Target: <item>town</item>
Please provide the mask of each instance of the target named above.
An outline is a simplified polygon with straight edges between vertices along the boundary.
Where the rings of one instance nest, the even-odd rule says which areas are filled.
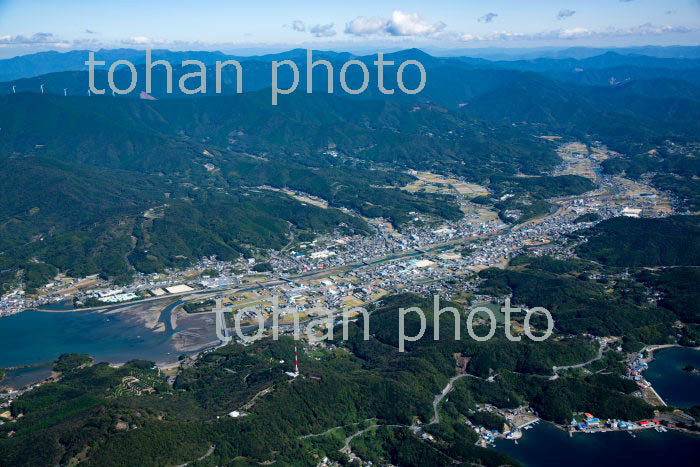
[[[473,203],[474,194],[489,193],[483,188],[451,177],[415,172],[419,179],[418,188],[444,192],[456,197],[465,216],[457,221],[438,222],[417,214],[411,223],[399,232],[388,222],[382,218],[367,219],[374,233],[366,236],[323,235],[309,242],[296,242],[283,251],[258,251],[254,257],[227,262],[205,257],[189,268],[147,275],[139,273],[129,285],[117,286],[97,276],[71,278],[60,275],[32,296],[26,296],[21,284],[0,299],[0,317],[20,312],[26,309],[59,307],[97,308],[116,304],[156,300],[172,296],[184,299],[224,294],[246,305],[258,303],[268,307],[271,295],[280,295],[304,309],[321,305],[341,309],[362,305],[399,291],[427,294],[438,292],[447,300],[464,291],[474,291],[477,279],[475,273],[490,267],[504,267],[512,257],[525,253],[535,256],[549,255],[565,258],[573,256],[569,234],[614,216],[659,217],[672,214],[674,202],[670,196],[651,187],[617,176],[601,175],[599,162],[614,155],[600,146],[589,150],[579,142],[561,146],[559,152],[564,161],[556,174],[582,174],[595,181],[598,188],[583,195],[549,200],[556,208],[547,215],[513,225],[505,223],[494,209]],[[324,204],[310,195],[288,191],[303,202]],[[583,215],[596,213],[595,222],[579,222]],[[495,297],[476,297],[482,302]]]

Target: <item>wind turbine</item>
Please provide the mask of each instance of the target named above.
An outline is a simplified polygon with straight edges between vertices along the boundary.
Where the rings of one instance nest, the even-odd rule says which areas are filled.
[[[42,84],[44,83],[40,84],[41,94],[44,94],[44,84]]]

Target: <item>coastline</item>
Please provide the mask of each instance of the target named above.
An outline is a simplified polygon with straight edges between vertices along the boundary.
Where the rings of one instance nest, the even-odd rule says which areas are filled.
[[[673,430],[660,433],[655,430],[650,431],[646,429],[626,433],[607,432],[598,436],[567,436],[566,431],[549,423],[543,423],[524,433],[522,438],[516,442],[504,439],[497,440],[494,449],[499,452],[509,455],[524,465],[534,466],[565,465],[572,467],[584,467],[592,465],[694,465],[697,451],[700,446],[700,437],[695,433]]]

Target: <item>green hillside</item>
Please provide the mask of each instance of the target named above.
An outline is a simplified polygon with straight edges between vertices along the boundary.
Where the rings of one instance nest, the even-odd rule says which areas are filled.
[[[577,254],[582,257],[600,262],[606,265],[622,267],[687,266],[700,266],[700,219],[696,216],[672,216],[667,218],[655,219],[614,218],[603,222],[582,234],[588,236],[588,241],[577,247]]]

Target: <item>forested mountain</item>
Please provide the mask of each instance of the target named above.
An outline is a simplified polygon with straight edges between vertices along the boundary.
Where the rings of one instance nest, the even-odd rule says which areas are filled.
[[[10,81],[25,78],[29,78],[46,74],[67,71],[80,71],[89,69],[85,64],[89,56],[90,50],[75,50],[67,52],[48,51],[0,60],[0,81]],[[214,65],[216,61],[235,60],[252,60],[266,62],[274,60],[297,59],[305,59],[306,49],[296,49],[281,53],[258,55],[252,55],[239,56],[216,51],[173,51],[165,49],[153,49],[152,54],[152,60],[167,60],[173,64],[180,63],[184,60],[199,60],[208,65]],[[144,50],[122,48],[120,49],[102,49],[94,51],[97,59],[104,60],[108,68],[115,60],[126,59],[139,66],[146,62]],[[318,51],[314,54],[321,59],[341,59],[348,60],[353,54],[328,51]]]
[[[386,88],[398,91],[391,95],[381,94],[373,84],[357,98],[391,100],[429,100],[451,108],[469,103],[480,96],[505,86],[533,79],[529,74],[534,74],[544,83],[552,81],[570,84],[614,87],[633,81],[664,79],[682,80],[698,85],[699,58],[658,58],[639,55],[627,55],[611,52],[581,60],[544,58],[527,61],[492,61],[460,57],[434,57],[416,49],[385,54],[385,60],[394,64],[385,67],[384,78]],[[184,95],[179,89],[178,83],[182,74],[199,70],[180,66],[183,59],[198,59],[207,66],[207,95],[214,95],[216,74],[214,63],[218,60],[234,59],[240,61],[243,71],[242,81],[244,92],[271,88],[271,60],[291,60],[297,64],[299,71],[299,91],[307,89],[307,50],[297,49],[285,53],[253,57],[228,56],[217,52],[187,52],[153,51],[153,60],[162,59],[169,60],[173,66],[172,93],[167,93],[165,69],[161,66],[154,67],[152,73],[153,79],[152,94],[158,98],[175,97],[201,97]],[[87,96],[88,83],[86,67],[81,65],[51,73],[44,72],[24,79],[5,80],[0,85],[0,93],[11,93],[14,85],[17,92],[38,92],[42,83],[47,93]],[[426,69],[427,81],[426,88],[417,96],[409,96],[397,90],[396,72],[399,64],[408,59],[419,61]],[[313,51],[313,60],[328,60],[334,68],[334,94],[345,94],[340,83],[340,71],[346,60],[355,59],[365,63],[369,71],[370,83],[377,83],[376,55],[356,56],[345,53]],[[97,51],[96,57],[110,63],[123,56],[135,63],[139,83],[129,96],[138,97],[145,88],[145,52],[124,49],[111,51]],[[328,87],[327,69],[323,66],[316,66],[313,73],[313,87],[317,93],[325,92]],[[237,75],[232,67],[226,67],[222,73],[222,94],[235,93]],[[130,71],[124,66],[116,69],[114,81],[119,89],[127,88],[131,80]],[[352,88],[359,89],[363,74],[356,65],[347,70],[347,82]],[[417,68],[410,66],[404,70],[404,81],[409,88],[415,88],[418,82]],[[95,76],[96,88],[109,91],[105,67],[98,67]],[[292,82],[292,75],[287,65],[279,69],[279,86],[286,89]],[[88,51],[70,52],[69,63],[75,54],[82,53],[87,61]]]
[[[496,68],[547,73],[586,71],[625,67],[632,67],[642,70],[689,70],[700,68],[700,47],[644,47],[608,49],[583,48],[579,47],[552,51],[534,49],[530,51],[522,49],[505,50],[509,55],[487,50],[451,51],[447,54],[433,53],[442,63],[478,65],[483,68]],[[75,50],[63,53],[54,51],[36,53],[0,60],[0,81],[9,81],[57,72],[86,70],[85,62],[90,50]],[[306,60],[306,49],[295,49],[283,52],[262,55],[240,54],[231,54],[215,51],[172,51],[165,49],[153,49],[152,54],[153,60],[165,59],[175,64],[187,59],[197,59],[208,65],[212,65],[218,60],[260,61],[264,62],[279,61],[289,59],[301,62]],[[137,65],[145,64],[145,54],[143,50],[123,49],[102,49],[95,51],[97,58],[106,61],[106,67],[118,59],[126,59]],[[363,57],[359,54],[319,50],[314,52],[315,58],[335,61]]]
[[[54,267],[80,274],[99,272],[112,277],[127,277],[130,270],[150,271],[182,263],[174,257],[194,258],[203,254],[237,255],[252,247],[273,248],[283,243],[289,220],[280,214],[281,195],[265,195],[273,207],[265,224],[270,234],[255,238],[245,233],[247,228],[262,225],[244,214],[240,220],[249,227],[225,225],[196,221],[189,227],[202,244],[190,249],[171,237],[173,248],[143,247],[141,214],[148,209],[167,204],[164,219],[146,223],[153,231],[177,218],[202,219],[230,204],[219,191],[238,197],[246,189],[262,185],[299,190],[326,199],[333,207],[350,209],[365,217],[386,217],[398,226],[407,220],[411,211],[452,219],[461,216],[456,206],[439,196],[411,194],[394,189],[412,180],[400,170],[417,169],[457,175],[491,187],[495,194],[528,193],[541,205],[544,198],[592,189],[584,180],[547,177],[546,172],[559,163],[552,144],[535,136],[559,133],[586,141],[601,140],[625,154],[637,154],[666,141],[691,142],[700,129],[700,93],[696,86],[682,80],[635,80],[616,86],[576,86],[551,79],[544,74],[579,64],[577,60],[503,63],[436,58],[414,49],[387,55],[386,60],[419,59],[429,70],[426,91],[416,96],[380,94],[374,85],[363,97],[326,95],[326,71],[321,67],[314,72],[314,94],[305,94],[305,50],[294,50],[287,53],[243,59],[245,94],[150,101],[105,95],[88,97],[84,91],[87,78],[84,71],[61,72],[0,85],[7,93],[12,83],[19,93],[1,96],[0,135],[3,170],[10,174],[21,164],[28,183],[14,185],[4,194],[8,208],[3,215],[4,247],[9,253],[2,259],[13,270],[34,256]],[[300,63],[300,91],[281,98],[279,106],[269,105],[270,60],[290,58]],[[661,59],[609,54],[582,60],[588,68],[642,64],[681,72],[694,66],[680,59]],[[55,198],[31,200],[23,189],[47,171],[61,183],[54,183]],[[94,187],[93,196],[76,197],[71,190],[88,178]],[[330,59],[337,71],[349,55],[319,52],[315,59]],[[156,68],[154,94],[163,98],[165,71]],[[311,225],[293,227],[308,230],[330,228],[319,211]],[[139,61],[134,50],[103,51],[105,59],[127,56]],[[54,241],[75,253],[61,257],[46,254],[54,248]],[[183,53],[157,50],[155,57],[177,61]],[[223,56],[205,51],[196,57],[210,64]],[[70,222],[60,217],[58,205],[75,209]],[[102,187],[117,176],[121,180],[118,194]],[[375,57],[361,57],[376,81]],[[224,73],[224,88],[231,94],[236,76]],[[396,87],[395,73],[387,72],[386,87]],[[117,72],[116,83],[123,86],[128,69]],[[363,224],[346,219],[352,230],[363,231]],[[515,175],[546,175],[526,182]],[[359,69],[348,74],[350,83],[359,79]],[[409,68],[405,80],[416,81],[417,74]],[[288,72],[281,75],[281,87],[292,78]],[[214,73],[209,74],[209,95],[214,88]],[[104,72],[98,72],[98,86],[104,86]],[[498,204],[505,211],[517,199]],[[184,70],[176,66],[174,82]],[[47,63],[61,59],[49,53]],[[44,83],[46,95],[35,92]]]
[[[540,58],[532,60],[500,61],[495,63],[500,67],[525,71],[548,72],[556,72],[581,70],[606,69],[615,67],[630,66],[637,67],[641,69],[695,69],[700,67],[700,58],[662,58],[639,54],[622,54],[617,51],[609,51],[602,54],[580,59],[572,58]]]
[[[202,356],[195,364],[183,369],[172,388],[146,361],[134,361],[116,369],[106,364],[84,365],[84,356],[61,356],[56,365],[64,374],[59,383],[47,384],[18,399],[12,406],[13,416],[23,415],[17,423],[0,426],[0,434],[15,431],[11,438],[0,437],[0,458],[12,465],[67,463],[77,458],[99,465],[114,459],[127,459],[135,465],[176,464],[199,458],[209,450],[208,463],[250,465],[266,461],[289,465],[315,465],[325,456],[344,463],[348,458],[339,452],[348,435],[376,425],[378,429],[352,442],[355,452],[376,460],[407,465],[452,465],[456,462],[493,466],[518,464],[514,460],[494,450],[475,446],[477,435],[464,418],[483,423],[474,409],[485,402],[504,409],[515,408],[528,401],[544,419],[567,424],[574,411],[590,410],[606,418],[640,419],[653,415],[652,407],[630,394],[638,389],[634,382],[621,378],[620,354],[612,351],[597,366],[604,374],[567,374],[553,381],[549,377],[553,365],[570,365],[593,358],[597,349],[583,338],[552,339],[540,343],[507,341],[502,335],[487,342],[453,339],[455,325],[466,335],[465,322],[456,323],[449,312],[440,322],[441,340],[433,340],[433,312],[428,311],[426,336],[412,343],[404,354],[397,350],[397,308],[414,306],[431,311],[430,300],[407,293],[391,297],[374,306],[371,316],[372,338],[362,339],[362,322],[351,324],[347,340],[335,340],[329,349],[301,350],[302,376],[292,379],[285,375],[285,362],[295,358],[292,339],[263,340],[249,346],[232,344]],[[434,395],[440,393],[455,372],[455,355],[470,356],[469,376],[454,382],[454,391],[439,406],[440,421],[432,424]],[[153,385],[157,393],[137,396],[121,389],[123,378],[134,374]],[[225,414],[251,400],[244,417],[233,419]],[[410,434],[410,429],[426,431],[437,442],[430,444]],[[420,325],[412,314],[405,327],[412,332]]]
[[[483,119],[512,122],[531,125],[581,138],[592,137],[604,142],[622,153],[635,153],[650,149],[668,140],[684,143],[694,142],[699,131],[700,102],[697,98],[697,87],[687,83],[673,80],[658,80],[651,82],[632,82],[613,87],[581,87],[543,80],[538,76],[532,75],[482,95],[471,102],[466,111]],[[646,92],[653,87],[654,91]]]
[[[526,133],[500,125],[491,125],[451,112],[432,104],[420,105],[373,101],[354,101],[323,95],[293,95],[278,107],[269,106],[267,93],[263,91],[238,96],[193,100],[141,101],[108,97],[78,98],[21,94],[2,97],[3,107],[11,111],[0,116],[4,143],[0,153],[8,156],[14,154],[45,154],[72,162],[102,166],[151,170],[156,164],[161,170],[174,169],[192,158],[192,151],[212,147],[258,155],[311,157],[332,148],[361,159],[405,165],[460,164],[467,161],[480,162],[460,169],[464,171],[477,170],[490,160],[512,173],[519,170],[535,173],[555,162],[550,146]],[[413,144],[394,144],[408,138]]]
[[[597,141],[621,153],[605,153],[602,171],[654,186],[672,194],[673,207],[692,211],[700,207],[700,163],[696,153],[700,133],[700,89],[692,75],[698,68],[696,49],[656,50],[658,57],[588,51],[566,51],[566,58],[492,62],[483,59],[435,58],[415,49],[388,55],[387,60],[419,59],[428,69],[428,84],[423,94],[381,95],[374,85],[361,97],[326,94],[325,70],[313,75],[316,93],[305,93],[305,50],[256,57],[235,57],[243,61],[245,94],[233,95],[234,75],[226,74],[223,96],[212,95],[214,75],[210,73],[208,96],[165,95],[162,70],[155,74],[157,100],[139,99],[142,84],[129,96],[88,96],[82,51],[63,55],[50,53],[0,62],[0,293],[21,280],[29,296],[60,271],[76,277],[98,274],[117,283],[128,283],[135,274],[188,266],[206,255],[223,261],[284,249],[301,237],[361,235],[373,232],[369,221],[380,217],[399,230],[421,223],[432,229],[464,215],[460,207],[491,206],[504,222],[497,228],[514,236],[523,230],[513,224],[556,210],[554,197],[574,197],[602,186],[572,173],[560,175],[559,143]],[[699,345],[700,309],[695,302],[700,261],[700,224],[696,215],[663,218],[601,218],[586,207],[600,202],[606,217],[620,207],[606,205],[608,195],[586,205],[578,223],[590,222],[582,231],[546,231],[523,242],[520,257],[478,272],[421,281],[420,286],[455,280],[454,299],[442,305],[463,309],[486,296],[495,302],[507,297],[520,307],[547,307],[555,320],[551,338],[541,342],[507,340],[502,318],[496,336],[484,343],[467,337],[466,318],[457,323],[451,312],[435,324],[431,298],[410,293],[393,293],[367,304],[371,316],[350,323],[349,338],[313,348],[288,339],[233,343],[185,361],[173,384],[151,362],[131,361],[120,367],[93,363],[87,355],[64,355],[55,363],[61,378],[16,397],[9,412],[13,421],[0,424],[0,465],[318,465],[324,457],[346,464],[350,460],[339,450],[352,442],[353,451],[377,465],[517,465],[517,461],[476,444],[478,436],[468,422],[501,430],[504,418],[479,410],[485,403],[503,409],[531,406],[541,419],[567,425],[576,412],[635,421],[654,416],[654,408],[635,394],[640,388],[628,375],[626,352],[636,356],[646,344]],[[414,169],[476,182],[489,191],[459,206],[454,196],[400,189],[416,180]],[[270,61],[290,58],[299,63],[302,78],[298,92],[281,97],[278,106],[270,106]],[[414,313],[405,318],[405,335],[416,335],[424,327],[426,332],[400,352],[397,309],[418,306],[427,312],[423,324]],[[157,52],[155,58],[198,58],[209,64],[231,56],[214,52]],[[143,73],[142,51],[100,51],[98,59],[132,58]],[[554,237],[562,257],[528,256]],[[337,76],[342,62],[355,56],[321,51],[315,58],[333,61]],[[300,348],[302,375],[285,374]],[[133,391],[126,382],[136,374],[149,390]],[[535,333],[541,334],[546,324],[541,316],[532,317]],[[320,206],[284,189],[322,198]],[[376,83],[375,57],[358,57],[368,64]],[[618,74],[623,83],[606,84],[605,75]],[[366,318],[372,324],[368,341],[361,334]],[[117,72],[117,85],[126,87],[127,73]],[[512,236],[491,250],[512,248]],[[98,72],[98,87],[105,87],[105,71]],[[396,87],[395,74],[390,72],[387,87]],[[418,78],[413,70],[405,74],[410,84]],[[488,331],[479,317],[478,336]],[[175,66],[175,83],[185,70]],[[514,331],[525,324],[515,316]]]
[[[96,273],[120,281],[128,279],[134,271],[155,272],[166,267],[183,266],[203,256],[216,255],[223,260],[250,253],[249,248],[280,248],[288,242],[290,229],[311,234],[341,230],[348,233],[360,233],[368,231],[364,221],[334,209],[326,210],[299,202],[287,196],[271,192],[251,192],[233,188],[224,196],[212,188],[193,189],[192,185],[174,178],[144,175],[134,171],[77,166],[35,157],[0,159],[0,175],[16,182],[5,188],[0,196],[2,206],[0,232],[1,266],[4,271],[36,269],[35,260],[41,260],[42,268],[27,285],[32,289],[48,281],[60,270],[80,277]],[[145,215],[146,211],[155,207],[159,213],[153,218]],[[14,276],[5,274],[2,278],[10,282]]]
[[[699,83],[698,72],[700,68],[700,58],[660,58],[637,54],[621,54],[616,51],[610,51],[602,54],[582,59],[566,58],[561,59],[541,58],[530,60],[502,61],[486,63],[486,67],[495,67],[507,70],[514,70],[535,72],[551,79],[583,85],[612,86],[632,81],[639,81],[661,78],[685,80],[697,84]]]
[[[340,85],[340,69],[350,55],[315,51],[314,60],[329,59],[334,69],[333,80],[334,94],[352,99],[390,102],[433,103],[480,119],[509,124],[528,124],[530,132],[558,132],[580,138],[588,137],[604,141],[622,152],[639,151],[669,139],[685,142],[692,141],[699,132],[700,98],[698,60],[686,58],[658,58],[639,55],[625,55],[611,52],[581,60],[574,59],[489,62],[482,59],[436,58],[415,49],[385,55],[396,64],[385,68],[384,81],[388,89],[397,89],[396,74],[397,65],[406,59],[417,59],[426,67],[427,80],[425,89],[414,97],[398,91],[390,95],[381,94],[377,87],[376,56],[352,57],[366,63],[370,77],[368,89],[359,96],[349,96]],[[298,64],[300,81],[296,94],[304,94],[307,89],[306,57],[303,49],[280,54],[240,59],[244,71],[242,79],[244,93],[260,91],[260,99],[247,102],[260,104],[260,116],[266,118],[264,90],[271,88],[271,59],[291,59]],[[0,92],[11,93],[14,85],[16,92],[38,93],[42,84],[46,93],[73,96],[87,96],[87,71],[66,71],[0,84]],[[152,95],[160,99],[202,98],[202,94],[183,95],[178,86],[179,78],[193,69],[180,67],[174,53],[173,94],[166,93],[167,74],[162,66],[154,67]],[[216,96],[216,74],[211,61],[222,57],[214,53],[199,58],[207,65],[207,96]],[[325,95],[329,86],[326,68],[318,65],[313,72],[314,96]],[[222,73],[222,95],[235,94],[237,74],[230,66]],[[137,98],[145,88],[145,67],[137,60],[138,85],[127,97]],[[132,81],[130,71],[123,67],[115,72],[115,83],[122,90]],[[358,88],[362,80],[362,71],[356,65],[348,70],[347,81],[352,88]],[[417,69],[409,66],[404,73],[405,85],[413,89],[419,81]],[[293,76],[288,66],[279,69],[279,86],[284,89],[291,85]],[[303,117],[315,119],[318,112],[317,103],[326,101],[313,99],[304,104],[310,108]],[[96,87],[108,90],[106,71],[96,71]],[[224,106],[233,107],[226,100],[206,111],[212,119]],[[281,96],[280,102],[292,101],[292,108],[300,105],[295,96]],[[402,125],[416,116],[403,117]],[[181,118],[180,112],[170,112],[174,117]],[[473,139],[467,143],[472,146],[479,143]],[[114,53],[105,53],[105,58],[114,57]],[[321,110],[319,118],[328,116]],[[167,52],[157,52],[167,58]],[[191,104],[196,112],[198,104]]]
[[[266,91],[238,96],[191,100],[147,101],[106,97],[67,97],[21,93],[2,97],[0,165],[5,179],[16,180],[3,191],[2,240],[4,277],[12,279],[14,270],[32,268],[36,259],[44,265],[30,285],[40,285],[59,270],[81,276],[95,273],[125,281],[133,271],[149,272],[185,264],[206,254],[228,259],[250,252],[250,248],[280,248],[288,242],[289,229],[312,233],[330,232],[340,226],[347,232],[365,232],[368,228],[358,216],[387,218],[397,226],[411,218],[411,211],[447,219],[458,219],[462,214],[453,202],[439,195],[413,194],[396,189],[414,178],[400,171],[410,168],[455,172],[486,183],[493,174],[540,173],[559,161],[550,144],[516,129],[477,121],[432,104],[409,104],[369,101],[354,101],[328,96],[294,96],[276,108],[267,105]],[[250,190],[262,185],[299,190],[326,199],[333,208],[350,208],[356,215],[304,205],[284,195]],[[145,211],[156,208],[161,212],[154,220],[143,216]]]
[[[700,219],[696,216],[673,216],[668,218],[654,219],[616,218],[605,221],[588,231],[581,234],[588,237],[588,241],[578,248],[578,254],[582,257],[600,262],[607,265],[620,267],[661,266],[700,266]]]
[[[618,47],[597,47],[575,46],[563,48],[549,47],[544,47],[528,49],[514,48],[498,48],[472,49],[468,51],[452,51],[443,55],[470,57],[494,61],[529,61],[541,59],[556,59],[560,60],[571,59],[583,60],[612,52],[621,55],[630,55],[663,58],[680,59],[700,59],[700,46],[672,46],[640,46]]]
[[[385,54],[384,60],[393,63],[387,66],[383,75],[386,89],[396,91],[391,94],[382,94],[376,85],[378,81],[378,70],[374,63],[377,59],[377,54],[358,57],[341,54],[313,51],[313,60],[329,60],[333,69],[333,93],[337,95],[348,95],[341,86],[340,73],[343,66],[348,60],[353,59],[363,62],[368,70],[370,85],[367,90],[354,98],[411,101],[431,101],[453,108],[501,84],[518,79],[523,73],[490,66],[475,66],[458,60],[433,57],[417,49]],[[39,92],[42,84],[46,93],[77,96],[87,96],[88,86],[88,72],[82,68],[75,70],[70,70],[0,83],[0,94],[11,94],[14,85],[16,92]],[[272,88],[272,69],[271,60],[292,60],[297,66],[299,73],[298,92],[307,92],[307,61],[306,50],[294,50],[287,53],[271,56],[238,58],[243,71],[242,84],[244,92]],[[193,98],[216,95],[216,69],[211,60],[206,58],[201,61],[206,65],[206,93],[187,95],[181,92],[178,83],[183,74],[199,71],[199,67],[190,66],[182,67],[181,60],[174,59],[171,63],[173,68],[172,91],[168,93],[166,69],[161,65],[152,68],[152,95],[158,98]],[[397,82],[397,69],[406,60],[417,60],[425,67],[427,78],[425,89],[417,95],[407,95],[399,90]],[[221,95],[235,94],[237,87],[237,75],[234,67],[228,66],[221,71]],[[325,66],[316,66],[313,70],[313,88],[315,93],[326,94],[329,87],[328,72]],[[138,98],[141,92],[146,90],[146,68],[141,59],[134,62],[139,84],[127,97]],[[358,65],[347,68],[346,83],[351,89],[360,89],[364,75]],[[127,89],[131,82],[131,71],[123,65],[114,71],[114,85],[120,89]],[[407,66],[403,73],[403,81],[408,89],[416,89],[420,81],[419,70],[414,66]],[[278,71],[278,87],[290,88],[294,77],[289,66],[281,66]],[[99,66],[95,72],[95,87],[110,93],[107,70]],[[188,87],[196,87],[197,79],[187,83]]]

